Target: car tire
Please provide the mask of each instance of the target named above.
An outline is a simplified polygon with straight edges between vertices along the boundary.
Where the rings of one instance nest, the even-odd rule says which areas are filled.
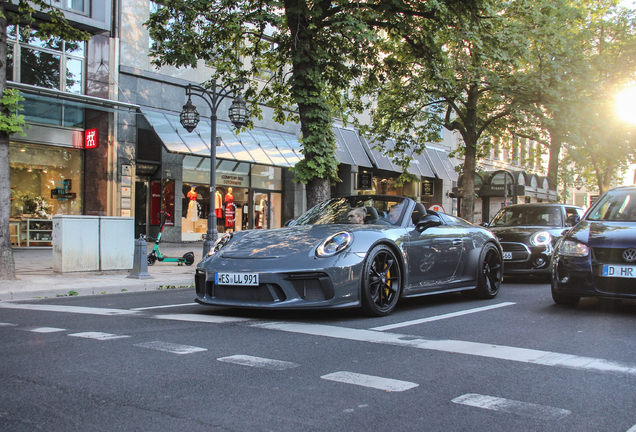
[[[393,251],[388,246],[380,245],[373,248],[369,253],[363,265],[361,280],[361,305],[363,313],[368,316],[380,317],[385,316],[392,312],[396,305],[400,296],[402,286],[400,262]]]
[[[580,297],[576,296],[561,294],[555,291],[554,286],[551,287],[551,292],[554,303],[558,305],[572,306],[578,304]]]
[[[483,248],[480,254],[478,274],[477,275],[477,287],[473,290],[461,292],[468,298],[490,299],[496,297],[499,291],[503,273],[503,262],[501,253],[497,247],[491,243],[487,243]]]

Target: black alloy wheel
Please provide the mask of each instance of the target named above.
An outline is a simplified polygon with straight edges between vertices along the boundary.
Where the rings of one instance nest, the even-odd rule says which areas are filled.
[[[498,248],[493,243],[487,243],[481,251],[477,279],[477,287],[472,290],[463,292],[463,294],[471,298],[490,299],[495,297],[499,291],[503,274],[503,263],[502,256]]]
[[[365,315],[378,317],[387,315],[395,308],[401,292],[401,284],[402,286],[400,264],[397,258],[393,252],[388,246],[380,245],[371,250],[363,266],[361,294],[361,303],[362,309]]]

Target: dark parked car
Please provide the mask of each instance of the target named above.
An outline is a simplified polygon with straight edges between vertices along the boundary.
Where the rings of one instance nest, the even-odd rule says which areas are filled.
[[[583,215],[584,211],[580,207],[560,204],[538,203],[536,204],[520,204],[508,206],[499,211],[488,226],[497,237],[503,249],[504,271],[504,275],[533,275],[549,277],[551,271],[550,264],[554,246],[557,242]]]
[[[360,195],[332,199],[316,206],[284,228],[269,230],[249,230],[226,234],[217,241],[207,257],[198,264],[195,277],[196,301],[202,304],[246,308],[303,309],[361,307],[368,316],[385,316],[393,310],[399,298],[460,291],[469,297],[492,298],[498,294],[502,277],[502,257],[499,243],[490,231],[455,217],[427,210],[423,205],[408,198],[393,196]]]
[[[555,247],[552,269],[552,297],[557,304],[576,304],[581,297],[593,297],[619,299],[636,299],[636,186],[613,188],[601,196],[585,215],[584,219],[577,224]]]

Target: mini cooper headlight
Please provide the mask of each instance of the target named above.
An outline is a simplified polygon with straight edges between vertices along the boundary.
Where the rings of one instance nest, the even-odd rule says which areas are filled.
[[[552,239],[552,237],[550,233],[546,231],[535,232],[531,237],[530,240],[531,245],[536,246],[544,246],[551,243]]]
[[[564,256],[577,257],[583,257],[589,255],[589,249],[586,245],[570,240],[564,240],[559,246],[557,250],[558,255]]]
[[[329,257],[334,255],[346,249],[353,241],[353,237],[351,233],[347,232],[340,232],[328,238],[319,244],[316,250],[316,256],[321,257]]]
[[[227,233],[218,239],[214,244],[210,250],[207,255],[208,257],[213,255],[216,253],[226,245],[230,241],[232,237],[232,233]]]

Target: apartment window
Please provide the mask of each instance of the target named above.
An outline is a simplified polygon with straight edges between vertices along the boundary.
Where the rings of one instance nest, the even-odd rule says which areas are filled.
[[[51,3],[55,6],[61,9],[67,10],[82,14],[87,15],[89,11],[89,0],[53,0]]]
[[[10,25],[7,30],[7,46],[8,50],[7,75],[8,80],[41,87],[60,90],[78,94],[83,94],[85,61],[85,42],[68,42],[56,37],[47,40],[43,40],[37,37],[34,30],[16,25]]]

